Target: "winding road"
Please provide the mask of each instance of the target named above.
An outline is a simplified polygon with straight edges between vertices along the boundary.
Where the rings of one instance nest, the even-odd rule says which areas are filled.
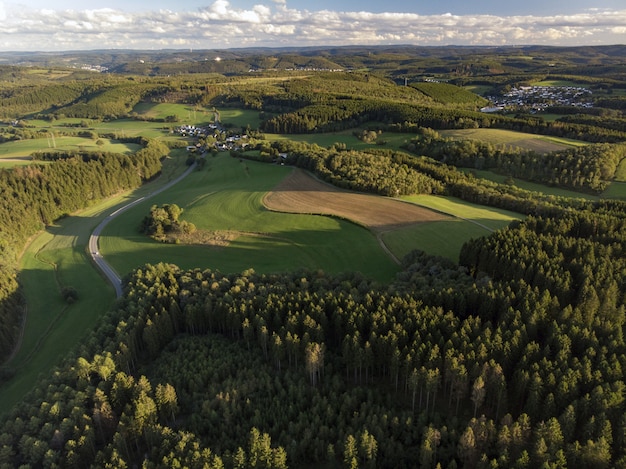
[[[168,189],[179,182],[190,174],[196,168],[196,162],[188,167],[182,174],[165,185],[143,197],[137,199],[117,209],[100,222],[89,237],[88,248],[91,256],[95,264],[102,272],[115,289],[117,298],[121,297],[123,293],[121,278],[117,272],[109,265],[99,251],[99,237],[102,231],[106,226],[110,222],[116,217],[127,210],[136,205]]]

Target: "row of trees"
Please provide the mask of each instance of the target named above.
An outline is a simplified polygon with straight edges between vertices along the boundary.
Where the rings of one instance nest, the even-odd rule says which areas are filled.
[[[574,190],[600,193],[609,185],[621,160],[626,156],[626,144],[602,144],[588,145],[542,154],[532,151],[505,147],[475,140],[460,140],[442,137],[439,133],[431,129],[420,129],[419,134],[406,145],[407,149],[415,154],[429,156],[439,161],[459,167],[466,167],[478,169],[492,169],[514,177],[550,185],[569,188]]]

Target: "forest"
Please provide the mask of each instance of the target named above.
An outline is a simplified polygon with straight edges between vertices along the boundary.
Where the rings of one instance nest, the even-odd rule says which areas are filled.
[[[30,73],[25,66],[0,66],[0,141],[10,143],[46,137],[55,121],[69,135],[96,131],[96,124],[140,121],[139,104],[185,104],[189,110],[242,109],[258,113],[258,128],[240,127],[251,144],[230,151],[231,157],[299,167],[340,188],[392,197],[428,194],[514,211],[526,217],[463,245],[457,263],[417,249],[406,256],[394,281],[382,284],[350,270],[336,275],[306,268],[288,272],[226,272],[205,268],[185,269],[166,263],[140,265],[124,275],[124,294],[87,334],[17,405],[0,417],[0,467],[209,467],[438,468],[626,467],[626,343],[623,332],[626,304],[626,200],[604,197],[609,186],[623,184],[626,153],[624,48],[597,49],[444,50],[379,49],[367,54],[357,48],[339,51],[233,51],[217,64],[174,52],[154,55],[154,63],[129,60],[127,53],[101,55],[116,72],[99,75],[61,67],[58,79]],[[133,153],[50,149],[33,153],[31,164],[0,169],[0,360],[8,359],[16,346],[27,305],[20,285],[19,256],[29,238],[50,224],[96,202],[155,179],[171,149],[186,144],[169,135],[161,138],[131,137],[141,148]],[[551,108],[547,117],[523,107],[496,113],[480,112],[491,92],[546,79],[547,72],[593,89],[594,110]],[[506,144],[441,136],[444,129],[509,130],[576,139],[577,145],[543,152]],[[163,241],[170,232],[195,230],[176,204],[153,205],[136,227],[147,235]],[[540,193],[476,176],[474,169],[575,192],[580,198]],[[314,138],[332,132],[352,132],[358,143],[371,138],[370,147],[349,148],[344,142],[322,147]],[[413,135],[397,148],[375,140],[380,133]],[[518,54],[540,54],[543,59],[524,69]],[[11,381],[14,371],[5,366],[0,381]],[[197,145],[207,145],[218,137],[201,137]],[[312,137],[307,141],[288,138],[294,133]],[[596,51],[597,64],[581,57]],[[210,171],[209,151],[200,169]],[[548,66],[559,53],[559,69]]]

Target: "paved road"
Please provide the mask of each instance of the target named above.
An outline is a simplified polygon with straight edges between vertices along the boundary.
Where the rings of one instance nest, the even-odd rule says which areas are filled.
[[[145,196],[135,200],[117,209],[106,217],[94,230],[91,235],[89,241],[88,246],[90,254],[97,267],[101,270],[109,281],[114,287],[118,298],[123,295],[121,278],[117,272],[109,265],[99,251],[99,237],[102,231],[109,222],[122,213],[134,206],[168,189],[189,175],[195,169],[196,165],[194,162],[185,172],[175,179],[158,189]]]

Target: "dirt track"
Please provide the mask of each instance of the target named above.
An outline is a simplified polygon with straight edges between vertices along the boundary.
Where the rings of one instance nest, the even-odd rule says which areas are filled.
[[[316,179],[301,169],[295,169],[292,173],[265,196],[264,203],[267,209],[284,212],[332,215],[347,219],[367,227],[378,233],[400,228],[411,224],[449,219],[447,216],[412,204],[389,198],[346,191],[337,188]]]

